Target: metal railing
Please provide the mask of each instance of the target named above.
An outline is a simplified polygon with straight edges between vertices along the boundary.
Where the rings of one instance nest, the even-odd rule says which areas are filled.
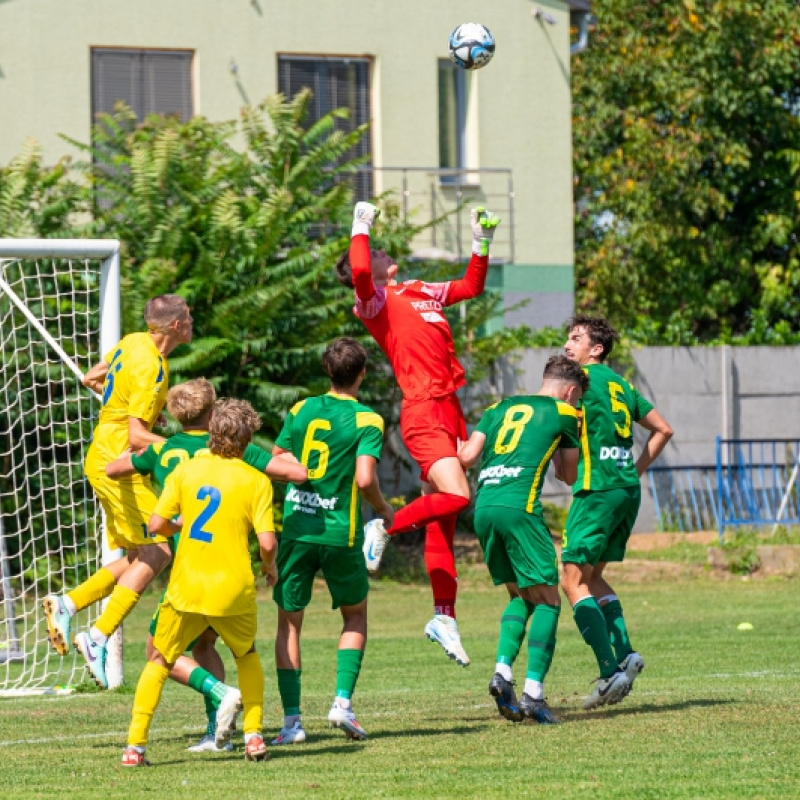
[[[659,530],[681,532],[718,529],[717,477],[717,468],[715,463],[710,465],[676,466],[657,466],[648,468],[647,472],[654,508],[656,523]]]

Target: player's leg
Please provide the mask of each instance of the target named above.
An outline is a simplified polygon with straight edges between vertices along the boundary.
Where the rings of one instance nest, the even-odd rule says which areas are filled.
[[[365,563],[361,553],[358,549],[346,547],[320,546],[320,558],[323,574],[331,595],[333,608],[339,608],[342,616],[343,626],[338,645],[335,695],[328,718],[332,726],[342,729],[348,738],[362,740],[368,736],[358,720],[353,709],[352,698],[362,665],[367,635],[367,603],[369,584]]]
[[[122,755],[122,766],[147,766],[145,754],[150,726],[171,668],[191,640],[201,633],[206,626],[204,618],[199,615],[179,612],[168,603],[163,603],[160,610],[159,622],[152,651],[138,681],[134,699],[131,723],[128,735],[128,744]]]
[[[300,744],[307,738],[301,720],[301,681],[302,669],[300,641],[304,611],[311,599],[314,578],[321,565],[318,552],[319,546],[291,540],[280,540],[276,564],[278,576],[273,592],[273,598],[278,608],[278,625],[275,643],[275,652],[278,686],[284,713],[282,729],[272,741],[274,745]]]
[[[257,610],[254,602],[251,610],[246,613],[229,617],[215,617],[207,619],[232,652],[237,666],[239,688],[241,693],[237,706],[228,706],[224,700],[218,711],[216,741],[219,748],[226,746],[233,733],[236,714],[243,709],[243,727],[246,759],[258,761],[268,758],[267,749],[262,736],[264,681],[263,667],[255,648],[255,638],[257,626]]]
[[[608,497],[611,492],[586,492],[577,494],[573,500],[565,526],[562,560],[563,565],[562,588],[572,607],[574,619],[580,633],[595,655],[600,673],[594,690],[584,703],[586,709],[594,708],[624,697],[628,684],[624,671],[618,669],[603,615],[590,589],[591,578],[596,564],[607,543],[608,531],[612,528],[614,513],[614,498]]]

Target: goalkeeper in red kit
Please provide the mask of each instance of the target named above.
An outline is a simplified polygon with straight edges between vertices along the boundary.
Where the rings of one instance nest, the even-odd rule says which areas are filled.
[[[350,249],[337,261],[337,279],[355,290],[356,302],[354,310],[387,357],[404,396],[400,420],[403,442],[421,470],[424,495],[396,512],[392,526],[386,531],[380,518],[365,526],[364,554],[369,571],[376,571],[388,540],[393,535],[426,526],[425,562],[433,593],[434,617],[425,627],[425,636],[441,645],[448,656],[464,667],[470,662],[463,647],[455,617],[457,578],[453,545],[457,515],[469,505],[471,491],[457,456],[458,443],[467,439],[466,423],[456,391],[465,385],[465,373],[455,354],[452,332],[442,311],[443,307],[476,297],[484,291],[491,241],[500,220],[481,207],[472,209],[473,253],[463,278],[438,284],[415,280],[397,283],[397,264],[383,251],[371,250],[369,234],[379,210],[371,203],[359,202],[355,207]]]

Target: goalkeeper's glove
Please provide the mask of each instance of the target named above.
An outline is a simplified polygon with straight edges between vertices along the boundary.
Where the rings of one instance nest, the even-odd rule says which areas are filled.
[[[380,214],[380,210],[374,205],[368,202],[361,202],[355,204],[352,230],[351,235],[363,234],[369,236],[371,227]]]
[[[489,247],[492,241],[496,228],[500,222],[500,218],[488,211],[483,206],[479,206],[470,210],[471,225],[473,233],[473,245],[472,252],[481,256],[489,256]]]

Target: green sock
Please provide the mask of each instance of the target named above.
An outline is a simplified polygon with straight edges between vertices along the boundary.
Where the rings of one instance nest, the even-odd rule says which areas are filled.
[[[605,620],[612,647],[616,655],[617,663],[621,663],[633,650],[630,641],[622,610],[621,603],[617,598],[600,607]]]
[[[197,667],[191,672],[188,682],[188,686],[211,700],[214,704],[215,708],[218,706],[229,687],[215,678],[211,673],[201,667]]]
[[[617,663],[610,641],[606,627],[605,619],[593,596],[588,596],[578,601],[573,610],[575,622],[583,638],[592,649],[597,660],[602,678],[608,677],[616,671]]]
[[[216,712],[218,704],[216,704],[213,698],[209,696],[204,697],[205,709],[207,717],[207,726],[206,735],[210,736],[214,736],[216,732]]]
[[[535,608],[532,618],[528,641],[528,663],[526,677],[539,682],[543,682],[551,664],[556,643],[556,636],[560,607],[544,604],[539,604]]]
[[[350,649],[338,649],[337,654],[336,697],[341,697],[345,699],[350,699],[354,691],[359,674],[364,654],[362,650]]]
[[[513,665],[522,645],[528,620],[534,611],[534,605],[519,597],[513,597],[505,608],[501,617],[496,662]]]
[[[300,715],[301,687],[301,670],[277,668],[278,687],[285,716]]]

